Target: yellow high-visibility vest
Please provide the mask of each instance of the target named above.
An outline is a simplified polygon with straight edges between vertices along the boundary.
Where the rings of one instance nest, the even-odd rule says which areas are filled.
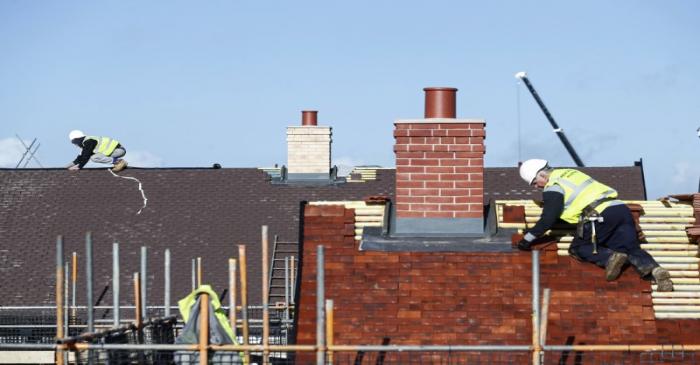
[[[564,190],[564,209],[560,217],[563,220],[570,223],[577,223],[581,214],[583,209],[590,204],[608,198],[615,198],[618,196],[617,191],[595,180],[586,174],[574,169],[554,169],[550,174],[549,179],[544,189],[546,191],[555,184]],[[597,205],[596,210],[600,213],[613,202],[607,201]]]
[[[84,140],[92,139],[97,141],[97,146],[93,149],[93,153],[100,153],[106,156],[111,156],[111,155],[119,144],[117,140],[107,137],[87,136]]]

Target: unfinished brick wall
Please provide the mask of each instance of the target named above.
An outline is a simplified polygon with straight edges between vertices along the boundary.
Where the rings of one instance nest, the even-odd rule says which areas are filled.
[[[394,134],[396,141],[394,148],[396,155],[396,214],[400,218],[483,218],[483,164],[485,131],[483,122],[472,122],[456,119],[425,119],[414,122],[402,121],[396,122]]]
[[[529,252],[497,253],[410,253],[360,252],[352,236],[353,211],[340,206],[315,206],[305,208],[304,219],[303,257],[298,318],[298,344],[315,344],[316,245],[325,245],[326,298],[334,300],[335,308],[334,335],[336,344],[380,344],[388,339],[390,344],[495,344],[524,345],[531,344],[531,256]],[[695,343],[700,329],[700,321],[654,320],[649,282],[640,280],[634,270],[627,269],[617,282],[605,282],[603,269],[556,254],[555,245],[550,245],[541,254],[541,288],[551,288],[547,344],[668,344]]]

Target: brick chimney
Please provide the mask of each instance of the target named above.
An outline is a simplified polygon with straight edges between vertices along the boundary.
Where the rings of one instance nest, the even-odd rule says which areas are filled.
[[[302,126],[288,126],[287,131],[288,155],[288,162],[287,166],[288,176],[289,180],[300,179],[328,179],[329,177],[331,158],[331,142],[332,128],[328,126],[317,126],[317,111],[309,110],[302,112]]]
[[[481,235],[483,231],[483,194],[485,121],[478,119],[456,119],[456,88],[438,87],[427,87],[425,91],[425,119],[396,120],[394,129],[396,161],[396,220],[393,232],[398,235],[427,236],[462,236]]]

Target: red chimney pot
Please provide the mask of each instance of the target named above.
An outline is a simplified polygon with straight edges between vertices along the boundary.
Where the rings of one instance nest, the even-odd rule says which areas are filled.
[[[317,126],[317,115],[318,111],[312,110],[304,110],[306,111],[302,111],[302,126]]]
[[[457,88],[445,87],[424,87],[425,95],[425,118],[456,118],[456,96]]]

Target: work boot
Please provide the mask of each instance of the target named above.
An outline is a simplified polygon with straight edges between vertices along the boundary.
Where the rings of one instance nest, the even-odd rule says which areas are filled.
[[[121,159],[117,162],[115,163],[112,169],[113,172],[118,172],[122,170],[127,167],[127,163],[125,160]]]
[[[627,261],[628,255],[624,253],[618,252],[614,252],[610,257],[607,262],[605,267],[606,277],[606,281],[613,281],[618,279],[621,274],[623,267]]]
[[[671,276],[669,272],[665,269],[659,266],[653,269],[652,274],[656,282],[657,286],[657,291],[662,292],[669,292],[673,291],[673,283],[671,280]]]

